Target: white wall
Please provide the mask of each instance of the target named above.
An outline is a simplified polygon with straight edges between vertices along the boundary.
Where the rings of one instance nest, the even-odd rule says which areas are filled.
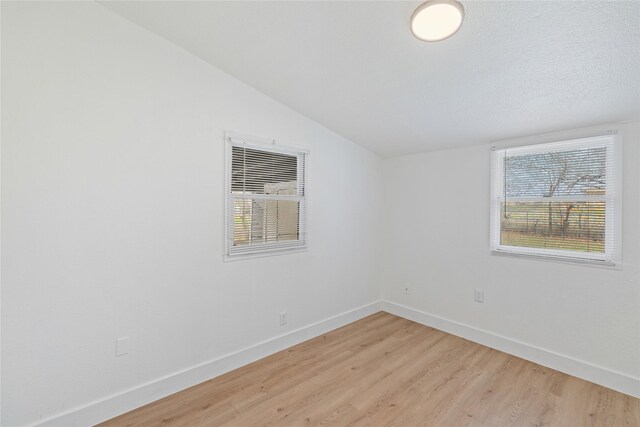
[[[568,361],[566,369],[574,373],[590,370],[585,376],[596,380],[595,367],[602,372],[601,383],[640,394],[640,247],[639,166],[640,130],[638,122],[624,125],[614,124],[564,132],[539,138],[524,138],[510,143],[541,142],[590,135],[605,129],[620,128],[623,136],[623,269],[618,270],[489,254],[490,146],[486,145],[406,156],[387,160],[384,166],[385,217],[387,234],[383,297],[387,301],[409,307],[418,318],[429,319],[475,339],[479,338],[500,343],[503,347],[523,350],[524,355],[543,360]],[[485,289],[485,302],[480,304],[473,301],[474,288]],[[407,296],[402,289],[411,288]]]
[[[2,3],[2,425],[9,426],[35,422],[293,330],[379,299],[377,236],[381,180],[381,159],[265,96],[171,44],[94,3]],[[227,130],[277,139],[283,144],[311,149],[308,171],[310,250],[304,253],[223,263],[223,132]],[[131,354],[114,358],[115,338],[123,336],[131,338]],[[290,324],[280,328],[277,313],[287,309]]]

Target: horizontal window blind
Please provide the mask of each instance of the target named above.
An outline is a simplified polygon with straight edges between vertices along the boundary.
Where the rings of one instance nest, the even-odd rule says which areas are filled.
[[[230,153],[228,169],[227,220],[227,252],[228,256],[305,248],[307,241],[305,172],[306,152],[270,145],[260,145],[236,138],[228,138]]]
[[[500,149],[494,149],[492,159],[491,210],[491,250],[506,252],[612,263],[616,263],[619,258],[619,204],[616,163],[616,134],[552,143]]]

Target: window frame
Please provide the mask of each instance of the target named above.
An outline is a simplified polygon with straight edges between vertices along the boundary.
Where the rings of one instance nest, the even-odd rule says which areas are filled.
[[[605,267],[621,269],[622,265],[622,144],[619,132],[613,130],[586,137],[567,139],[559,139],[542,142],[491,148],[490,226],[490,254],[495,255],[504,255]],[[501,228],[500,214],[503,198],[501,194],[504,184],[504,156],[500,156],[500,152],[507,150],[516,154],[520,151],[527,154],[569,151],[579,149],[603,146],[607,148],[606,161],[612,165],[613,177],[607,177],[606,193],[602,198],[605,203],[605,253],[598,253],[567,250],[504,245],[500,244]],[[571,200],[580,199],[580,196],[556,196],[555,200]],[[548,201],[541,197],[530,197],[531,201]]]
[[[230,261],[280,255],[308,251],[307,214],[307,161],[309,150],[300,148],[296,148],[277,144],[275,139],[269,139],[226,131],[224,135],[225,155],[224,177],[225,181],[224,210],[224,238],[223,261]],[[291,240],[284,242],[280,245],[272,243],[264,246],[259,243],[252,244],[242,251],[235,252],[231,250],[233,237],[232,222],[230,218],[233,198],[231,188],[232,158],[234,146],[250,148],[255,150],[297,156],[297,183],[298,189],[303,194],[295,197],[299,201],[298,224],[300,235],[298,240]],[[270,199],[261,195],[259,198]]]

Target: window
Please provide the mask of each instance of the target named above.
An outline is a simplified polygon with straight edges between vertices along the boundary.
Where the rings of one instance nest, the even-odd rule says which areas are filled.
[[[226,224],[226,256],[231,257],[299,250],[306,248],[307,242],[305,218],[306,206],[305,169],[306,151],[277,146],[273,140],[268,144],[263,140],[227,134],[227,201]]]
[[[492,158],[491,221],[491,250],[497,252],[540,256],[569,260],[616,264],[620,258],[620,208],[619,204],[620,186],[620,174],[615,133],[602,136],[551,143],[493,150]]]

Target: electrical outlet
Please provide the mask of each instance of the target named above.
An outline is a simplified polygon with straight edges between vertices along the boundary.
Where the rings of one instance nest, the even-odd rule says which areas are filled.
[[[279,314],[280,327],[281,326],[283,326],[287,324],[288,320],[286,311],[284,311]]]
[[[474,291],[474,300],[479,303],[483,303],[484,301],[484,290],[482,289],[476,288]]]
[[[116,357],[122,356],[128,354],[129,352],[130,346],[129,341],[129,337],[121,337],[116,340],[116,351],[115,353]]]

